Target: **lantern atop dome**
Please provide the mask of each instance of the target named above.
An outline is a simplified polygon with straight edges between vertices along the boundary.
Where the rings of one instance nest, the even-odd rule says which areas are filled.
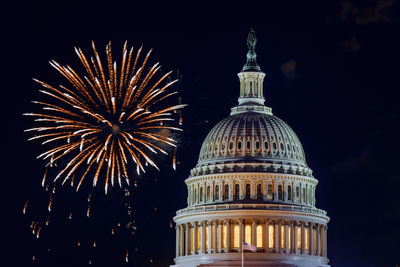
[[[258,112],[266,114],[272,114],[272,109],[264,105],[265,100],[263,94],[263,83],[265,75],[262,71],[256,60],[255,48],[257,41],[254,29],[251,29],[247,39],[247,43],[249,50],[247,54],[247,60],[242,70],[238,75],[240,82],[240,95],[238,99],[239,105],[231,109],[231,115],[249,111]]]

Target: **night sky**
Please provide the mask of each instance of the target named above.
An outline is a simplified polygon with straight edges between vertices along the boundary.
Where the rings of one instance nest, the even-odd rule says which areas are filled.
[[[332,266],[393,266],[400,263],[400,194],[399,155],[400,107],[399,103],[400,21],[399,2],[392,0],[353,1],[243,1],[239,4],[214,2],[206,5],[203,1],[183,4],[129,1],[54,1],[47,3],[39,1],[6,1],[1,8],[2,69],[1,86],[2,135],[1,139],[2,217],[2,266],[86,266],[90,257],[94,266],[169,266],[175,255],[175,229],[169,225],[177,209],[186,207],[187,192],[184,181],[196,163],[202,141],[215,124],[229,115],[230,108],[236,105],[239,89],[237,74],[245,63],[247,50],[246,39],[251,26],[255,29],[258,41],[256,49],[259,64],[266,75],[264,90],[267,105],[273,108],[273,113],[291,126],[302,142],[309,165],[319,182],[316,193],[317,207],[326,210],[330,218],[328,236],[328,255]],[[106,43],[111,39],[116,58],[125,40],[136,48],[143,44],[146,51],[153,47],[152,62],[160,61],[164,72],[171,70],[182,79],[177,86],[183,101],[189,105],[184,111],[184,133],[179,136],[178,170],[174,172],[168,158],[161,163],[161,172],[152,171],[137,178],[139,186],[134,189],[134,204],[137,235],[128,238],[122,232],[113,237],[108,232],[121,214],[121,196],[115,190],[108,197],[101,197],[101,189],[96,202],[99,216],[89,222],[79,217],[86,211],[85,194],[63,193],[57,201],[58,205],[51,225],[38,240],[31,233],[30,222],[47,208],[47,195],[40,186],[43,170],[42,162],[35,159],[42,149],[37,142],[27,142],[28,135],[22,131],[33,126],[33,121],[21,114],[39,110],[29,102],[39,97],[33,77],[56,84],[66,83],[47,62],[52,59],[73,66],[80,64],[73,50],[75,45],[90,52],[91,39],[103,53]],[[22,216],[22,209],[26,200],[30,200],[28,215]],[[130,262],[125,264],[125,250],[130,250]],[[68,222],[68,212],[74,210],[74,218]],[[90,244],[95,238],[99,245],[94,249]],[[77,239],[83,244],[77,247]]]

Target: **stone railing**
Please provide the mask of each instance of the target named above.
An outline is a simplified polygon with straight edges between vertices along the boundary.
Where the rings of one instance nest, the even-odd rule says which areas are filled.
[[[287,211],[304,212],[308,213],[321,215],[326,216],[327,212],[323,210],[314,207],[304,206],[287,205],[269,204],[221,204],[217,205],[211,205],[195,206],[182,209],[177,211],[176,216],[189,214],[199,212],[213,211],[226,210],[248,209],[263,210],[274,210]]]

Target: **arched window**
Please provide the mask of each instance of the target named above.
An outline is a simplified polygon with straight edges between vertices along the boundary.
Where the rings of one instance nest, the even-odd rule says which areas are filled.
[[[286,227],[285,225],[281,225],[281,248],[284,249],[286,248],[286,234],[285,227]]]
[[[266,142],[265,140],[264,145],[265,150],[269,150],[268,149],[269,146],[267,140]]]
[[[205,249],[208,250],[208,246],[209,242],[208,238],[209,236],[210,226],[205,226]]]
[[[302,234],[301,229],[301,227],[298,227],[297,230],[297,247],[300,251],[302,249],[301,244],[302,244],[301,239],[302,241],[301,232]]]
[[[305,192],[305,188],[303,187],[302,201],[304,204],[306,201],[305,195],[306,196]]]
[[[194,241],[194,237],[195,231],[194,233],[194,228],[190,228],[190,237],[191,247],[191,251],[194,251],[195,246]]]
[[[199,191],[200,197],[200,202],[204,201],[203,200],[203,187],[200,187],[200,193]]]
[[[247,149],[250,149],[251,147],[251,142],[249,141],[247,141]]]
[[[305,228],[305,249],[308,250],[309,250],[309,228],[307,228],[309,227]]]
[[[267,198],[270,200],[273,198],[272,185],[273,184],[268,184],[267,189]]]
[[[200,243],[201,238],[200,240],[201,236],[201,227],[198,227],[197,230],[197,243],[196,241],[197,245],[196,243],[197,250],[200,250],[200,245],[201,241]]]
[[[241,150],[241,141],[239,141],[238,144],[238,150]]]
[[[275,247],[274,240],[274,227],[273,225],[269,225],[268,230],[268,245],[269,243],[268,247],[270,248],[274,248]]]
[[[194,196],[193,203],[197,203],[197,190],[195,187],[194,191],[194,195],[193,198]]]
[[[244,241],[248,244],[252,244],[252,240],[251,229],[252,228],[251,225],[245,225],[245,239]]]
[[[216,185],[215,188],[215,195],[214,200],[219,200],[219,185]]]
[[[235,248],[239,248],[240,243],[239,236],[239,225],[234,225],[233,230],[233,247]]]
[[[234,199],[237,200],[239,199],[239,190],[240,192],[239,184],[235,184],[235,190]]]
[[[261,188],[261,184],[258,184],[257,187],[257,198],[258,200],[262,200],[263,198],[263,196]]]
[[[257,150],[260,148],[260,144],[259,141],[256,141],[255,145]]]
[[[287,189],[288,191],[288,200],[291,201],[292,201],[292,187],[289,185]]]
[[[277,145],[274,141],[273,143],[273,150],[276,150],[277,149]]]
[[[262,225],[257,225],[256,230],[256,247],[258,248],[262,248],[263,246],[263,229]]]
[[[296,188],[296,202],[299,202],[300,198],[300,191],[298,185]]]
[[[283,200],[283,196],[282,185],[278,185],[278,198],[279,200]]]
[[[207,186],[206,191],[206,200],[207,202],[210,201],[210,186]]]
[[[232,150],[233,148],[233,142],[230,142],[229,145],[229,150]]]
[[[245,197],[246,199],[250,199],[251,196],[250,191],[250,184],[246,184],[246,193]]]
[[[225,184],[224,200],[230,199],[229,198],[229,185],[227,184]]]

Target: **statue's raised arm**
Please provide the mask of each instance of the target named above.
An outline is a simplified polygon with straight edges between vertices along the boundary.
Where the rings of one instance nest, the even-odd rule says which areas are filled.
[[[247,42],[249,49],[250,50],[254,50],[256,45],[257,40],[255,34],[255,32],[253,28],[251,28],[251,29],[248,36]]]

